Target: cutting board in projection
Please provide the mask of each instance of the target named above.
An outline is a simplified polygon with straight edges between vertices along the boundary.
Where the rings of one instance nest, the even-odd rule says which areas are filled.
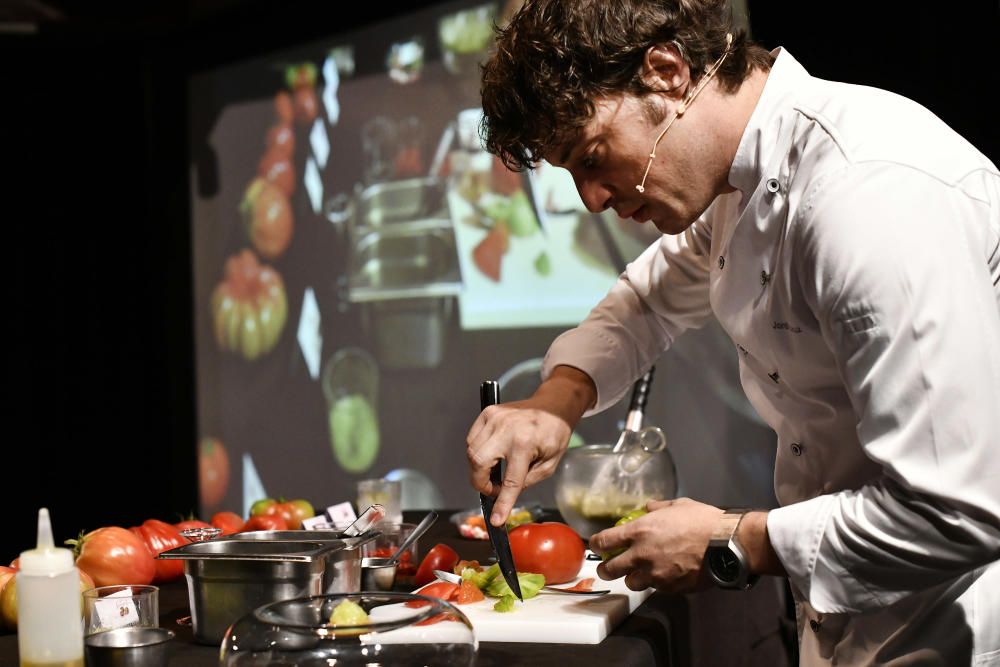
[[[625,586],[623,578],[606,583],[596,576],[597,562],[587,560],[578,579],[595,577],[594,588],[610,588],[612,593],[602,596],[577,596],[543,593],[515,605],[515,612],[501,613],[493,610],[496,599],[490,598],[476,603],[457,605],[471,621],[479,642],[513,642],[598,644],[631,614],[653,591],[649,589],[640,592],[632,591]],[[373,610],[373,621],[378,614],[374,613],[384,608]]]

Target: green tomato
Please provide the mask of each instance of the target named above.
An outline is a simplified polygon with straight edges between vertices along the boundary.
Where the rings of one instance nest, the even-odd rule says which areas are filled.
[[[524,573],[518,572],[517,576],[523,599],[528,599],[536,596],[545,583],[545,578],[543,574]],[[486,588],[484,592],[487,596],[502,598],[509,595],[513,597],[513,592],[503,577],[496,577]]]
[[[630,522],[648,513],[645,508],[637,508],[627,513],[618,519],[614,525],[617,527]],[[627,548],[620,548],[608,552],[604,552],[599,554],[603,560],[608,560],[624,552]]]
[[[250,510],[250,517],[264,514],[266,510],[277,503],[276,499],[268,498],[257,500],[252,504]]]
[[[359,473],[368,470],[374,462],[379,450],[380,433],[377,418],[373,409],[367,399],[360,395],[349,395],[336,401],[329,413],[329,423],[334,456],[339,464],[348,472]]]

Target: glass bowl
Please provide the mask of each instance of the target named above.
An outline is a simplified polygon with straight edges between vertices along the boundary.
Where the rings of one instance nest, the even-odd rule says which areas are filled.
[[[667,449],[650,453],[638,469],[632,472],[622,471],[617,464],[621,455],[613,453],[613,444],[598,444],[570,448],[565,453],[555,476],[556,504],[563,518],[585,541],[594,534],[612,526],[618,519],[634,509],[644,507],[648,501],[675,498],[677,490],[677,477],[673,460]]]
[[[261,667],[293,664],[302,667],[326,667],[335,663],[338,667],[379,664],[386,665],[471,666],[475,664],[478,646],[471,623],[461,611],[451,604],[435,598],[405,593],[381,592],[364,592],[296,598],[264,605],[241,618],[229,628],[222,642],[220,664],[224,667]],[[346,599],[357,604],[368,614],[369,622],[363,625],[333,626],[328,623],[334,609]],[[425,605],[412,608],[405,603]]]

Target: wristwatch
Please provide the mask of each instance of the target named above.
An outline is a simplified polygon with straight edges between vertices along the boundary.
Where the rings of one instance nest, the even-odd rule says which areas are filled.
[[[744,516],[751,511],[748,507],[747,508],[727,509],[721,517],[710,539],[705,558],[710,574],[720,588],[735,590],[750,590],[760,577],[749,572],[747,557],[736,536],[737,530]]]

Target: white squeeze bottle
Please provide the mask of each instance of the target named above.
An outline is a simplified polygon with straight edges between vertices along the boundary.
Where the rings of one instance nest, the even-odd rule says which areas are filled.
[[[20,569],[15,577],[16,585],[18,620],[18,644],[21,667],[84,667],[82,614],[79,574],[69,549],[55,548],[48,510],[41,507],[38,516],[37,547],[20,553]]]

